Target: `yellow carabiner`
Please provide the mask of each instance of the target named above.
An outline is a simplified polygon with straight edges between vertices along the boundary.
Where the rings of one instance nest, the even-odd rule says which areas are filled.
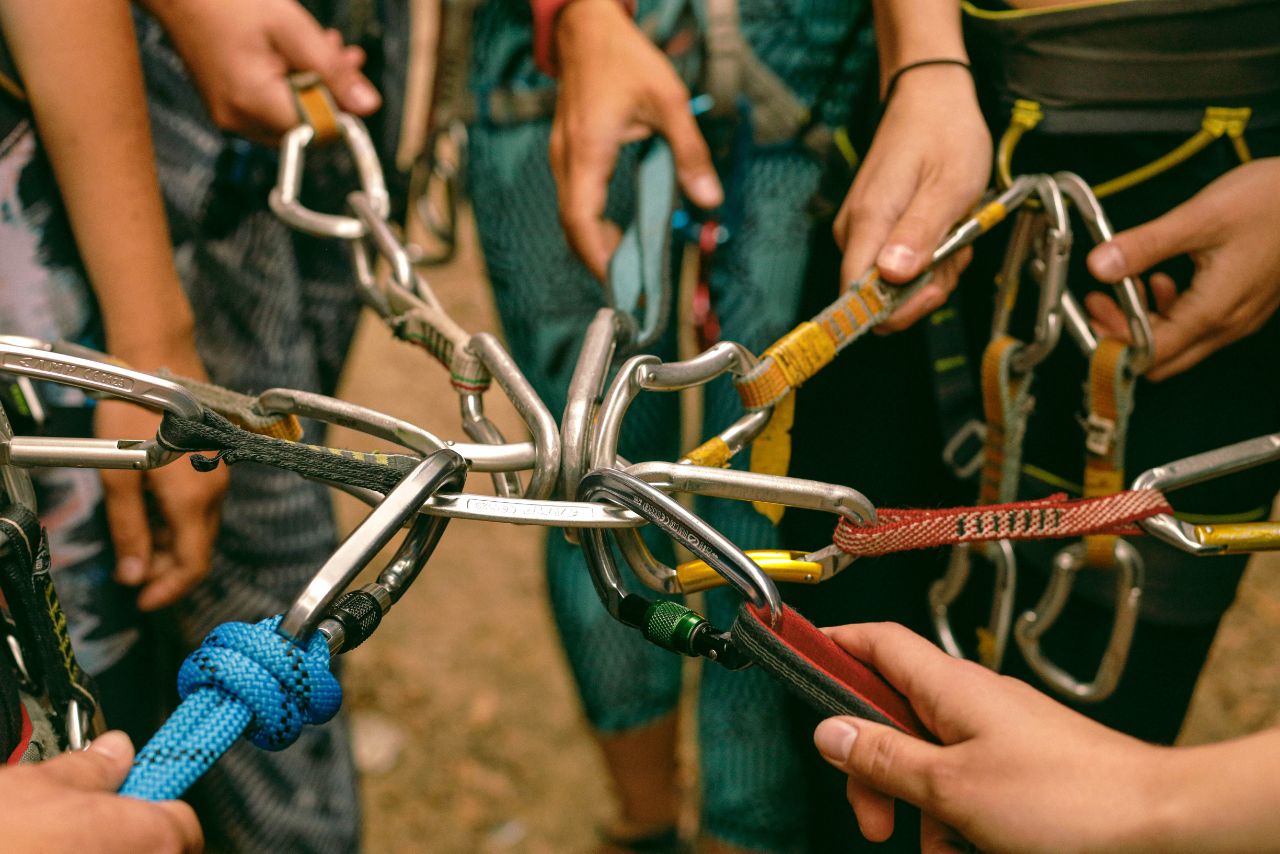
[[[810,555],[804,551],[784,550],[750,550],[745,553],[774,581],[807,584],[818,584],[823,578],[823,565],[816,561],[806,559]],[[677,565],[676,575],[681,593],[693,593],[724,585],[726,580],[701,559]]]

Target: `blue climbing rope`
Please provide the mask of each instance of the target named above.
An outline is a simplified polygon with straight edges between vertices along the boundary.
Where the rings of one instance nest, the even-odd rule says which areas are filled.
[[[283,750],[295,741],[305,723],[320,724],[334,717],[342,701],[341,687],[330,669],[330,654],[324,637],[316,632],[305,649],[276,632],[280,615],[254,624],[231,622],[215,628],[180,667],[177,690],[183,702],[137,755],[120,794],[147,800],[167,800],[179,797],[245,732],[256,746],[269,750]]]

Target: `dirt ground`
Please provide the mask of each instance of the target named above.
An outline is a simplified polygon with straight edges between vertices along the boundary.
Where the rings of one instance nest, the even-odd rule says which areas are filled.
[[[586,850],[595,840],[595,827],[607,818],[610,800],[602,769],[581,721],[546,607],[540,563],[539,529],[455,520],[423,575],[372,640],[346,659],[347,710],[355,732],[357,759],[362,769],[366,846],[369,851],[494,852],[561,852]],[[1222,631],[1198,691],[1183,741],[1197,744],[1280,724],[1280,561],[1254,563]],[[454,393],[443,370],[417,349],[394,340],[374,317],[366,315],[360,328],[341,396],[417,423],[443,437],[461,439]],[[459,260],[428,276],[453,316],[469,331],[498,329],[475,246],[466,245]],[[520,435],[518,420],[499,394],[489,394],[487,404],[508,437]],[[335,445],[371,449],[376,443],[339,429],[331,438]],[[344,527],[358,519],[363,507],[343,497],[338,501]],[[486,489],[483,478],[471,478],[470,489]]]

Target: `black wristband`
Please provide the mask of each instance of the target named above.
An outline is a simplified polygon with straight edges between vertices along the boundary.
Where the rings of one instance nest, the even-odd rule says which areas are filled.
[[[922,67],[936,65],[957,65],[971,72],[971,66],[967,61],[954,58],[933,58],[913,62],[903,66],[894,71],[889,78],[882,104],[887,104],[892,96],[899,80],[907,71]]]

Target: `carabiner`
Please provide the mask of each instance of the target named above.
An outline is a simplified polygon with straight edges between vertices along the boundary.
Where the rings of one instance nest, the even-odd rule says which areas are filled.
[[[38,348],[9,343],[12,339],[1,339],[0,344],[0,371],[79,388],[113,397],[189,419],[199,419],[204,411],[201,405],[184,387],[167,380],[104,361],[58,352],[53,344],[27,339],[16,340],[42,345]],[[88,438],[38,437],[13,437],[0,448],[0,463],[21,466],[51,466],[141,470],[159,467],[179,458],[183,454],[166,450],[155,440],[113,440]]]
[[[1082,702],[1099,702],[1113,693],[1124,670],[1139,615],[1144,577],[1142,559],[1136,548],[1123,538],[1116,538],[1114,547],[1116,588],[1115,616],[1110,637],[1095,675],[1090,682],[1082,682],[1048,659],[1041,650],[1041,639],[1059,617],[1069,598],[1076,575],[1085,565],[1086,549],[1083,542],[1074,543],[1059,551],[1054,557],[1051,577],[1036,607],[1020,615],[1014,630],[1015,639],[1026,662],[1045,683],[1066,697]]]
[[[1126,316],[1130,334],[1130,369],[1134,375],[1141,375],[1148,369],[1153,358],[1153,340],[1149,317],[1144,307],[1140,294],[1140,286],[1133,277],[1126,276],[1114,287],[1120,305]],[[1077,208],[1095,243],[1101,244],[1111,240],[1115,235],[1109,219],[1093,190],[1085,180],[1078,175],[1068,172],[1059,172],[1054,175],[1054,179],[1061,191]]]
[[[1168,514],[1162,514],[1137,523],[1145,532],[1179,550],[1199,556],[1280,550],[1280,521],[1216,524],[1193,524],[1181,521]],[[1139,475],[1133,482],[1132,489],[1156,489],[1166,492],[1225,476],[1264,464],[1280,460],[1280,433],[1274,433],[1189,457],[1151,469]]]
[[[589,446],[592,428],[608,376],[621,330],[617,313],[611,308],[601,308],[596,314],[586,330],[568,389],[567,400],[560,426],[562,455],[561,464],[561,489],[564,496],[573,496],[576,492],[578,483],[589,468]],[[573,529],[565,528],[564,535],[568,541],[575,544],[579,541]]]
[[[1051,176],[1039,175],[1034,177],[1034,191],[1040,203],[1040,209],[1019,208],[998,281],[999,286],[992,326],[992,338],[1008,334],[1009,322],[1020,287],[1023,267],[1030,261],[1033,275],[1040,286],[1032,341],[1021,343],[1011,360],[1014,373],[1024,374],[1034,369],[1053,351],[1060,339],[1063,326],[1062,296],[1065,292],[1072,241],[1072,235],[1062,192]]]
[[[666,492],[677,492],[742,501],[762,501],[797,508],[833,513],[860,525],[870,525],[876,522],[875,508],[867,498],[852,488],[790,477],[677,463],[648,462],[633,465],[625,469],[628,473]],[[623,556],[640,579],[653,590],[670,593],[693,593],[723,584],[723,579],[703,560],[688,561],[673,569],[658,561],[638,536],[617,537]],[[786,550],[751,550],[744,552],[775,581],[816,584],[829,579],[849,566],[854,558],[831,545],[813,552]]]
[[[292,389],[276,388],[262,392],[256,400],[263,413],[277,415],[294,415],[344,427],[397,444],[423,455],[447,448],[460,454],[467,462],[470,472],[513,472],[532,469],[535,459],[534,446],[529,442],[510,443],[499,445],[460,443],[441,439],[423,428],[393,416],[345,401],[316,393]]]
[[[581,501],[603,500],[629,510],[649,521],[708,563],[756,608],[763,611],[770,626],[776,624],[782,613],[782,603],[776,587],[763,570],[719,532],[659,490],[634,477],[616,469],[596,469],[582,478],[576,498]],[[581,533],[582,544],[595,589],[608,612],[620,622],[642,630],[648,640],[671,651],[690,656],[707,657],[735,670],[748,664],[732,645],[729,633],[717,629],[698,613],[678,603],[664,600],[654,601],[627,591],[602,529],[584,529]]]
[[[466,464],[462,457],[450,450],[439,450],[419,463],[346,538],[292,603],[278,627],[279,633],[303,645],[317,627],[324,631],[331,651],[335,653],[354,647],[371,633],[384,613],[401,597],[437,544],[449,519],[417,516],[418,509],[429,497],[445,489],[460,489],[465,480]],[[332,610],[340,595],[411,517],[415,522],[390,564],[381,573],[377,582],[363,590],[364,604]]]
[[[271,209],[282,221],[296,229],[315,236],[352,240],[364,237],[368,230],[358,218],[342,215],[320,213],[304,206],[300,200],[305,163],[306,150],[316,138],[316,131],[311,125],[303,123],[285,133],[280,146],[280,163],[277,181],[268,198]],[[359,179],[360,187],[379,216],[384,219],[390,215],[390,201],[378,155],[367,129],[359,119],[340,110],[333,115],[340,135],[352,157]]]
[[[989,669],[997,671],[1002,666],[1013,616],[1016,586],[1016,556],[1010,540],[998,540],[984,544],[984,557],[994,565],[994,585],[987,627],[979,630],[978,661]],[[967,657],[955,634],[950,621],[949,609],[965,588],[970,577],[972,556],[969,544],[960,544],[951,549],[946,573],[931,585],[928,592],[928,602],[936,633],[943,648],[949,654],[958,658]]]

